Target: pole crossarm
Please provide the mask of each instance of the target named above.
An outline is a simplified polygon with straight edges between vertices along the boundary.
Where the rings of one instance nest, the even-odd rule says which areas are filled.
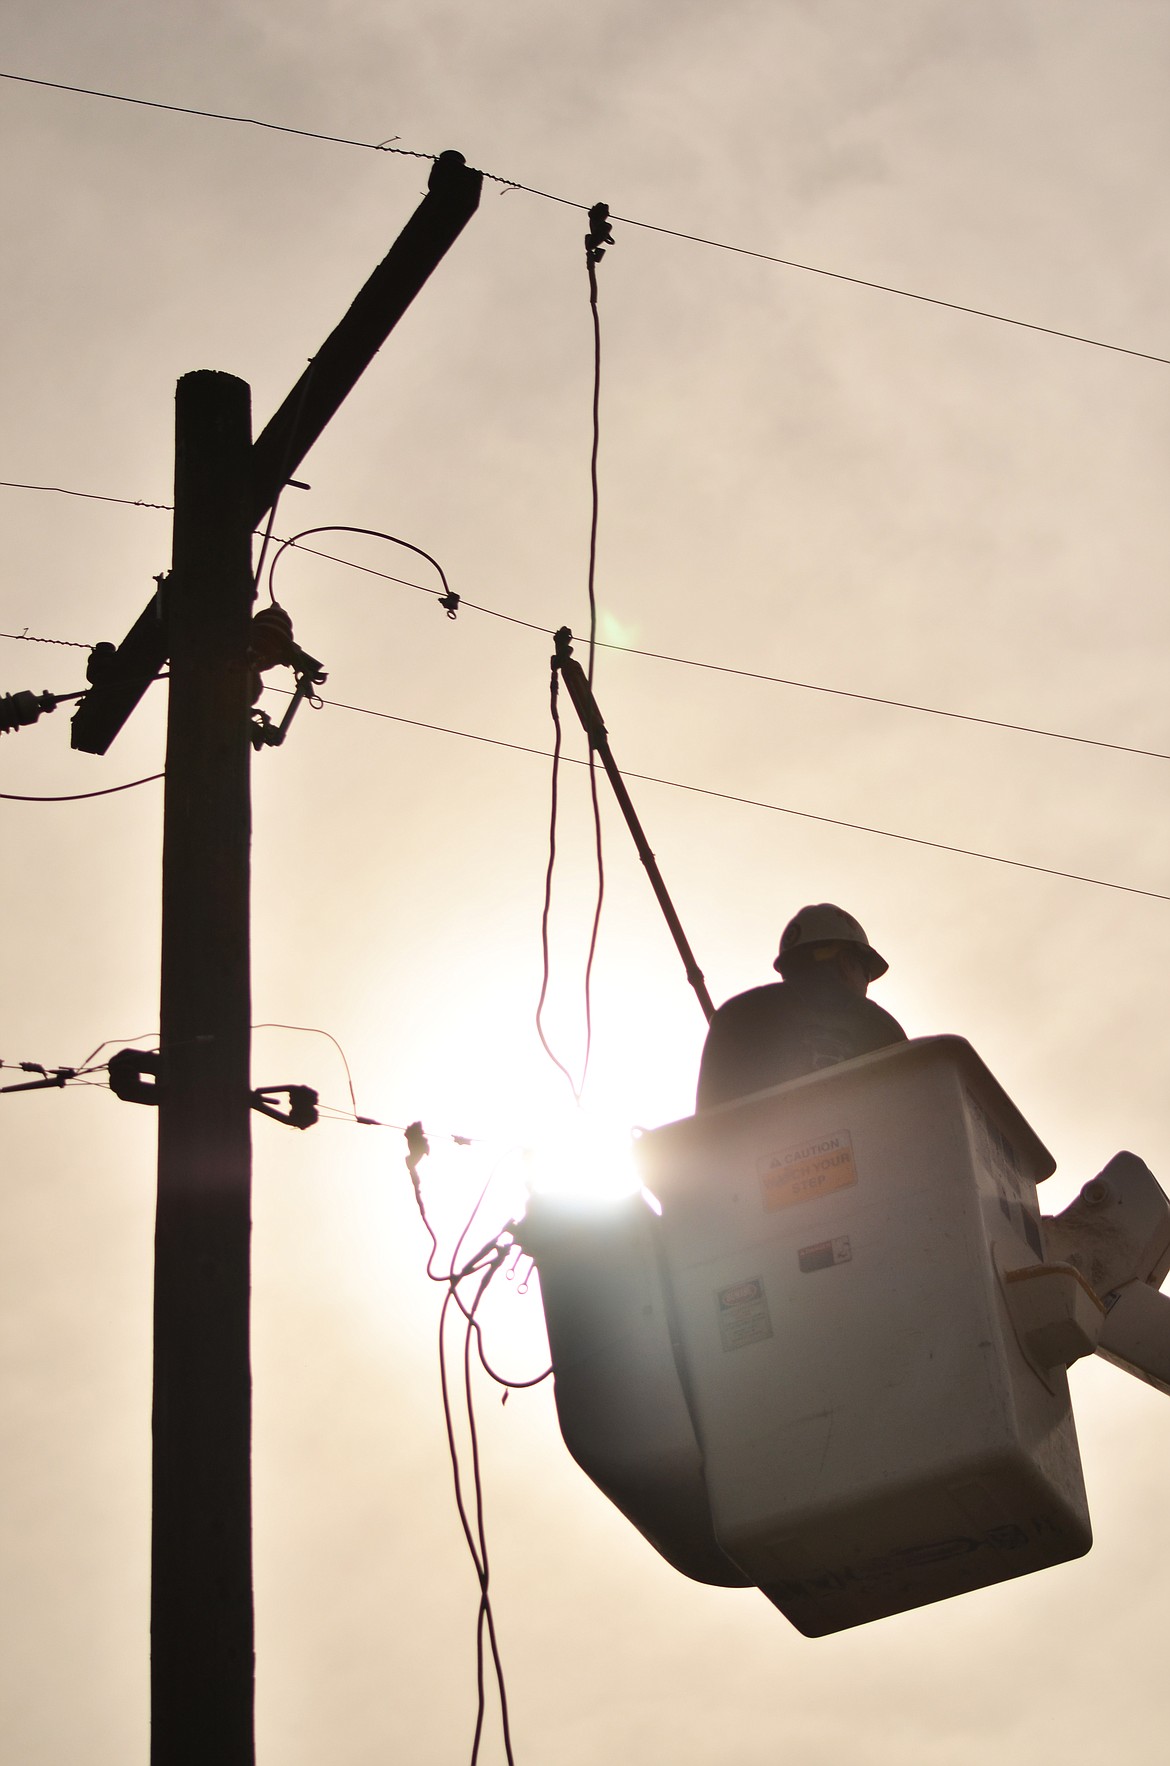
[[[426,197],[250,449],[249,517],[252,527],[259,525],[285,485],[477,209],[483,174],[468,167],[458,152],[441,153],[431,170]],[[169,656],[169,579],[162,578],[158,590],[112,655],[106,651],[72,719],[72,747],[85,752],[104,754]]]

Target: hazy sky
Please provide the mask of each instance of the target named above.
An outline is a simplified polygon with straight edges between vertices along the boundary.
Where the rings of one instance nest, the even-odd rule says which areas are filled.
[[[1167,753],[1167,366],[617,223],[600,275],[604,356],[598,574],[602,637],[624,646],[1091,739],[1066,742],[603,650],[596,685],[617,759],[628,771],[1124,886],[1112,889],[633,779],[633,795],[715,998],[768,979],[780,926],[804,900],[837,899],[859,915],[892,967],[874,994],[914,1034],[966,1035],[1059,1161],[1042,1200],[1054,1213],[1122,1146],[1170,1179],[1164,1011],[1170,869],[1165,761],[1093,744]],[[1148,0],[900,0],[651,5],[152,4],[12,4],[0,33],[0,70],[430,153],[454,147],[492,175],[629,218],[1168,357],[1170,285],[1164,211],[1170,15]],[[1170,1404],[1096,1360],[1071,1376],[1097,1544],[1082,1562],[835,1638],[806,1642],[758,1594],[701,1588],[670,1571],[581,1475],[560,1443],[549,1386],[479,1402],[494,1588],[519,1761],[703,1766],[718,1758],[912,1766],[1163,1756]],[[477,1592],[452,1501],[435,1366],[438,1308],[396,1132],[327,1121],[303,1136],[255,1119],[254,1338],[258,1747],[265,1766],[460,1761],[471,1746]],[[427,162],[2,81],[3,480],[165,505],[171,498],[174,382],[199,367],[247,378],[259,431],[421,198]],[[550,765],[538,756],[325,707],[254,763],[255,1020],[322,1028],[345,1048],[363,1114],[428,1126],[435,1216],[454,1233],[489,1175],[483,1238],[515,1207],[521,1147],[568,1132],[572,1099],[535,1037]],[[21,1766],[146,1759],[154,1119],[99,1088],[4,1097],[0,1741]],[[390,531],[434,553],[465,600],[539,627],[585,630],[592,352],[580,209],[488,182],[478,215],[305,463],[276,531],[339,523]],[[0,1058],[62,1065],[156,1029],[161,786],[83,802],[3,804],[5,987]],[[334,563],[286,555],[276,587],[336,701],[524,747],[548,749],[548,636]],[[607,897],[596,974],[588,1118],[622,1129],[688,1112],[704,1026],[623,825],[605,799]],[[170,557],[167,512],[4,488],[0,630],[85,644],[122,638]],[[157,688],[103,759],[71,752],[67,708],[0,742],[0,791],[64,795],[134,780],[161,768],[166,702]],[[583,1045],[582,966],[594,888],[586,780],[565,768],[548,1028],[571,1066]],[[344,1106],[342,1061],[324,1035],[258,1030],[254,1082],[302,1081]],[[538,1295],[500,1280],[486,1313],[495,1359],[519,1375],[545,1365]],[[0,692],[82,687],[85,651],[0,640]],[[433,590],[428,566],[386,542],[331,535],[322,548]]]

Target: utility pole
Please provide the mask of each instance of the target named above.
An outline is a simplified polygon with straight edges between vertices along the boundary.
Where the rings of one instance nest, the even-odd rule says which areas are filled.
[[[168,614],[170,669],[164,812],[158,1178],[155,1250],[151,1655],[152,1759],[159,1766],[247,1766],[253,1759],[253,1620],[251,1559],[250,1196],[250,701],[247,653],[252,598],[250,481],[251,415],[249,386],[230,375],[198,371],[183,377],[177,387],[174,538]]]
[[[250,1051],[250,671],[247,659],[253,595],[251,544],[253,531],[477,207],[483,177],[450,151],[434,162],[426,197],[254,445],[248,384],[229,375],[196,371],[177,384],[173,568],[120,645],[96,646],[87,669],[91,684],[73,717],[72,746],[103,754],[169,657],[170,677],[164,821],[160,1055],[131,1057],[117,1095],[160,1108],[155,1256],[151,1656],[152,1766],[253,1766],[255,1757],[251,1509],[250,1248],[251,1110]]]

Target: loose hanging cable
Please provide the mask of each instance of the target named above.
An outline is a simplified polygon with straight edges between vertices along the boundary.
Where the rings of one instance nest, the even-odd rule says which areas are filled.
[[[542,981],[535,1017],[538,1037],[549,1058],[564,1075],[576,1101],[580,1103],[580,1092],[569,1070],[552,1049],[543,1028],[542,1017],[550,980],[549,925],[556,854],[556,835],[558,804],[558,783],[562,736],[558,705],[559,664],[555,655],[552,660],[550,682],[550,711],[554,729],[554,744],[552,760],[549,846],[541,924],[542,964]]]
[[[415,1122],[406,1130],[407,1148],[406,1164],[421,1217],[433,1246],[426,1273],[447,1286],[439,1323],[439,1359],[442,1406],[458,1516],[481,1591],[476,1623],[477,1711],[470,1766],[477,1766],[486,1710],[484,1636],[486,1632],[498,1689],[504,1748],[508,1766],[514,1766],[506,1686],[490,1597],[490,1572],[471,1363],[472,1333],[483,1348],[476,1313],[486,1288],[509,1253],[493,1239],[461,1269],[457,1269],[458,1257],[487,1191],[485,1185],[457,1241],[445,1277],[435,1275],[432,1266],[439,1247],[424,1207],[418,1166],[430,1150],[421,1122]],[[453,1299],[466,1319],[463,1352],[463,1385],[471,1459],[475,1520],[474,1527],[466,1504],[451,1399],[445,1335],[448,1311]],[[475,1273],[480,1279],[470,1307],[465,1306],[458,1293],[459,1282]]]
[[[347,533],[385,540],[411,551],[431,564],[442,582],[445,593],[440,599],[440,604],[452,619],[459,604],[459,597],[453,594],[443,568],[436,558],[419,546],[384,531],[346,524],[327,524],[302,531],[283,541],[273,555],[268,570],[268,590],[271,601],[275,603],[273,580],[276,566],[284,553],[304,539],[313,535],[332,532]]]
[[[588,588],[590,619],[587,677],[592,687],[596,638],[595,573],[599,503],[598,484],[598,466],[600,431],[601,340],[596,267],[605,254],[605,247],[613,243],[608,206],[598,202],[589,211],[590,232],[584,237],[594,342],[594,379],[593,383],[591,475],[592,507],[589,555]]]
[[[555,868],[558,779],[562,733],[557,704],[559,657],[553,656],[550,689],[550,707],[555,733],[552,775],[549,853],[542,918],[542,984],[536,1014],[536,1028],[544,1050],[567,1079],[578,1106],[581,1101],[588,1073],[592,1041],[592,975],[597,946],[605,887],[601,823],[594,744],[589,742],[588,762],[598,885],[584,976],[585,1047],[579,1084],[553,1050],[545,1036],[542,1019],[550,978],[548,931],[553,873]],[[591,508],[587,584],[589,610],[588,681],[592,684],[595,657],[597,620],[596,568],[599,503],[598,467],[600,428],[601,343],[596,268],[612,238],[607,204],[597,203],[589,211],[590,230],[584,241],[594,339],[591,460],[590,464]]]
[[[429,1152],[429,1142],[420,1122],[414,1122],[404,1132],[409,1147],[405,1163],[411,1179],[417,1207],[432,1247],[425,1272],[430,1280],[448,1288],[463,1316],[474,1329],[480,1363],[489,1377],[507,1391],[528,1389],[544,1382],[555,1372],[551,1364],[540,1374],[524,1380],[511,1379],[499,1374],[487,1358],[481,1325],[464,1303],[458,1291],[461,1282],[481,1270],[493,1265],[493,1273],[507,1258],[514,1246],[501,1244],[505,1234],[510,1240],[516,1221],[509,1221],[459,1269],[455,1268],[462,1247],[495,1175],[494,1171],[481,1191],[458,1240],[451,1261],[451,1273],[445,1276],[433,1269],[433,1261],[438,1252],[438,1243],[425,1206],[418,1169],[420,1162]],[[452,1136],[457,1144],[470,1144],[465,1137]]]
[[[592,688],[595,664],[597,609],[595,581],[599,516],[599,491],[598,466],[600,435],[601,341],[596,267],[613,238],[609,223],[609,209],[605,203],[597,203],[589,211],[590,230],[584,239],[594,342],[594,365],[592,411],[592,440],[590,469],[591,512],[588,572],[589,628],[587,679]],[[592,975],[605,892],[605,877],[595,751],[589,744],[589,773],[597,872],[597,895],[584,978],[585,1048],[578,1102],[585,1086],[592,1046]]]
[[[489,1590],[490,1571],[486,1533],[482,1482],[472,1380],[471,1353],[472,1333],[478,1329],[474,1315],[485,1291],[500,1265],[497,1259],[489,1267],[481,1279],[468,1316],[464,1340],[464,1389],[471,1454],[479,1555],[482,1571],[481,1599],[477,1628],[477,1644],[482,1661],[482,1635],[486,1624],[498,1691],[503,1742],[508,1766],[514,1766],[505,1678],[497,1640]]]

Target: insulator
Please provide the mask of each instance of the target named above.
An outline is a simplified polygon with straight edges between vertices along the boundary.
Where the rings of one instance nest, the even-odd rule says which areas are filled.
[[[93,646],[88,657],[86,667],[86,678],[92,684],[97,685],[111,678],[117,658],[117,646],[107,641],[102,641]]]
[[[53,709],[55,702],[49,694],[39,696],[28,690],[0,696],[0,733],[10,732],[36,722],[43,711]]]
[[[249,648],[249,660],[257,670],[263,671],[276,666],[293,666],[296,654],[291,617],[283,607],[274,604],[255,613],[251,622]]]

